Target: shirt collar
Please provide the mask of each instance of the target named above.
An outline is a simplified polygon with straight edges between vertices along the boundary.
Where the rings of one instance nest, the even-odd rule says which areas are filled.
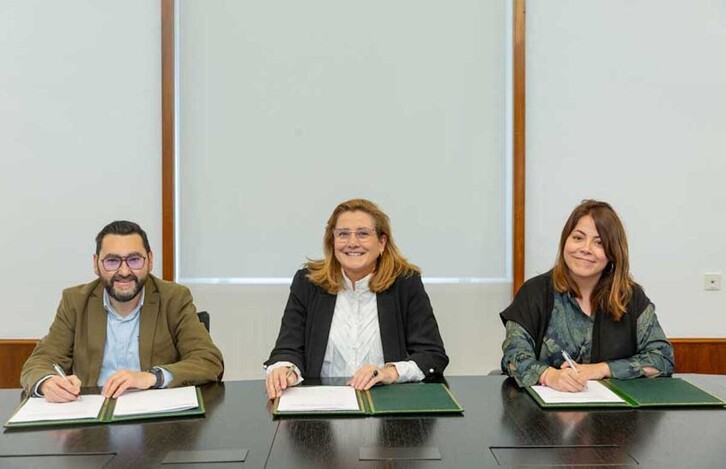
[[[355,283],[355,289],[353,289],[353,284],[351,280],[347,277],[344,271],[343,272],[344,290],[349,291],[361,292],[365,292],[369,291],[369,282],[373,275],[373,273],[371,273]]]
[[[118,314],[112,306],[110,302],[110,297],[105,287],[103,290],[103,306],[106,311],[117,319],[122,321],[129,320],[133,319],[139,312],[143,306],[145,298],[145,285],[141,291],[141,296],[139,302],[134,310],[128,316],[124,317]]]

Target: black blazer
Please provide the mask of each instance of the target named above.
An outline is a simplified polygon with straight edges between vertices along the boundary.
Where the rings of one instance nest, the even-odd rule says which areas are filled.
[[[379,325],[385,362],[413,360],[423,372],[426,380],[439,378],[450,360],[446,354],[430,302],[419,275],[415,274],[407,277],[399,277],[386,291],[376,293]],[[308,269],[301,269],[296,274],[290,288],[290,295],[285,309],[279,334],[274,348],[265,366],[281,361],[289,361],[297,366],[305,378],[319,378],[326,349],[336,301],[336,295],[330,294],[307,279]]]

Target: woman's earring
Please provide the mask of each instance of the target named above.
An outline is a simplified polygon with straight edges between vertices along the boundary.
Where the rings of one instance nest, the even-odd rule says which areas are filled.
[[[607,266],[606,267],[606,274],[611,274],[614,270],[615,267],[613,262],[609,262]]]

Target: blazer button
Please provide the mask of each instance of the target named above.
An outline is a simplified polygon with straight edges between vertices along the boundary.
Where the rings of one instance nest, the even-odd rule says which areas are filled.
[[[429,368],[429,373],[432,374],[433,374],[435,370],[432,368],[430,370]]]

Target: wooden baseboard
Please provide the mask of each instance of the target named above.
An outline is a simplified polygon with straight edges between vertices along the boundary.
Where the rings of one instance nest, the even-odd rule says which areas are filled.
[[[722,374],[726,374],[726,338],[669,338],[670,342],[673,344],[675,357],[676,368],[676,372],[685,373]]]
[[[38,341],[34,339],[0,339],[0,389],[16,388],[20,388],[20,373],[23,365],[34,349]]]

